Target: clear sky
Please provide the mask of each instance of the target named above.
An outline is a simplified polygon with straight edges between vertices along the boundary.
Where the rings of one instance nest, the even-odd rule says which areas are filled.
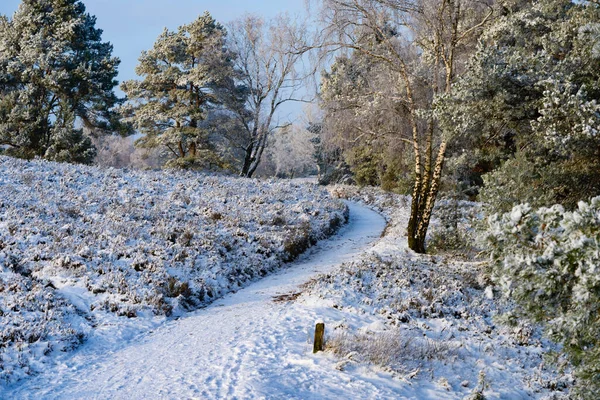
[[[281,12],[288,12],[292,14],[303,13],[305,0],[83,0],[88,12],[97,17],[96,27],[103,30],[103,40],[111,42],[115,48],[113,54],[121,59],[119,70],[119,81],[136,78],[134,69],[137,64],[137,60],[142,50],[150,49],[163,28],[175,29],[179,26],[192,21],[205,11],[209,11],[216,20],[224,24],[246,13],[256,13],[267,18],[272,17]],[[12,16],[20,4],[20,0],[0,0],[0,14]]]

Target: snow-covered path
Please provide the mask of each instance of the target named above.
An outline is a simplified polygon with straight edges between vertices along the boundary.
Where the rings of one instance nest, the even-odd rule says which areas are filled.
[[[183,318],[171,321],[132,342],[107,350],[107,345],[87,344],[76,352],[86,356],[74,357],[59,369],[53,370],[12,388],[6,398],[91,399],[120,398],[124,399],[245,398],[381,398],[399,394],[392,380],[372,374],[350,375],[332,368],[334,361],[330,355],[321,353],[313,355],[309,338],[312,334],[316,320],[325,317],[328,311],[323,303],[273,301],[275,297],[301,291],[299,286],[318,273],[327,273],[344,261],[352,259],[365,250],[378,238],[385,225],[384,219],[378,214],[364,207],[350,203],[350,221],[336,236],[317,245],[299,260],[280,271]]]

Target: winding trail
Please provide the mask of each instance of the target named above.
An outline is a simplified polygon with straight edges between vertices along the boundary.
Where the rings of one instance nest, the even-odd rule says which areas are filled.
[[[382,384],[378,377],[351,376],[332,368],[332,356],[321,353],[313,356],[310,342],[315,323],[326,311],[323,303],[306,301],[273,301],[276,297],[301,291],[300,286],[319,273],[327,273],[343,262],[354,258],[372,246],[384,228],[386,222],[378,213],[350,202],[350,221],[336,236],[321,242],[298,260],[280,271],[183,318],[170,321],[133,341],[107,351],[106,346],[94,349],[95,344],[83,345],[85,357],[75,357],[59,370],[52,369],[13,388],[6,398],[45,399],[136,399],[286,398],[380,398],[393,395],[395,389]]]

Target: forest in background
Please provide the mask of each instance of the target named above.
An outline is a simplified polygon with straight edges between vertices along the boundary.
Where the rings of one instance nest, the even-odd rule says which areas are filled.
[[[355,0],[324,0],[310,5],[311,13],[301,17],[281,16],[269,21],[253,14],[224,25],[207,13],[173,31],[163,31],[152,48],[140,54],[136,80],[120,83],[126,98],[116,97],[118,61],[82,2],[73,0],[25,0],[13,17],[0,16],[0,144],[2,154],[23,158],[146,169],[172,168],[222,172],[244,176],[271,175],[294,177],[318,173],[321,183],[353,182],[412,196],[407,232],[410,249],[426,253],[428,230],[438,196],[482,202],[485,216],[479,223],[484,248],[491,256],[490,273],[498,287],[518,304],[514,318],[528,318],[544,324],[575,366],[581,391],[600,390],[600,298],[599,205],[600,114],[600,5],[597,1]],[[286,121],[278,111],[289,102],[311,103],[311,109],[302,123]],[[314,96],[305,89],[316,80],[319,88]]]

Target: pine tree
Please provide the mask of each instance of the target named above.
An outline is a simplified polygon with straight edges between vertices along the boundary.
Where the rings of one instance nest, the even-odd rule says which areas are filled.
[[[99,134],[112,128],[117,118],[111,110],[119,101],[114,93],[119,59],[112,57],[112,45],[101,40],[102,30],[95,28],[96,18],[86,13],[85,7],[80,0],[24,0],[11,19],[0,15],[0,143],[8,154],[24,158],[43,157],[51,160],[88,163],[92,161],[95,152],[90,139],[83,132],[82,127]]]
[[[487,173],[481,198],[495,211],[508,211],[516,204],[527,202],[536,206],[548,206],[558,202],[573,209],[579,201],[600,194],[600,181],[597,171],[600,166],[600,105],[600,57],[597,51],[600,16],[600,5],[584,2],[578,3],[565,0],[545,0],[536,2],[523,1],[503,10],[503,14],[485,31],[477,52],[470,62],[468,69],[457,84],[453,95],[443,107],[445,129],[459,137],[452,150],[462,155],[465,148],[473,155],[465,158],[480,175]]]
[[[500,291],[517,305],[503,318],[509,322],[518,318],[541,323],[549,337],[562,345],[561,351],[572,364],[576,379],[571,398],[584,399],[597,399],[600,391],[600,293],[600,275],[597,268],[600,263],[600,197],[595,197],[589,203],[581,201],[575,210],[567,211],[560,205],[544,208],[534,209],[528,205],[517,205],[509,212],[502,215],[494,214],[488,218],[488,241],[491,251],[492,278]]]
[[[221,89],[230,83],[234,73],[232,65],[232,56],[225,46],[226,30],[207,12],[191,23],[182,26],[176,31],[163,30],[151,50],[143,52],[135,72],[144,78],[140,81],[132,80],[124,82],[122,88],[131,102],[122,108],[125,115],[144,136],[136,142],[138,146],[149,148],[160,147],[171,153],[172,159],[168,164],[172,166],[188,167],[195,166],[207,167],[220,165],[221,161],[213,149],[209,140],[209,130],[204,122],[207,118],[209,110],[219,103]]]

